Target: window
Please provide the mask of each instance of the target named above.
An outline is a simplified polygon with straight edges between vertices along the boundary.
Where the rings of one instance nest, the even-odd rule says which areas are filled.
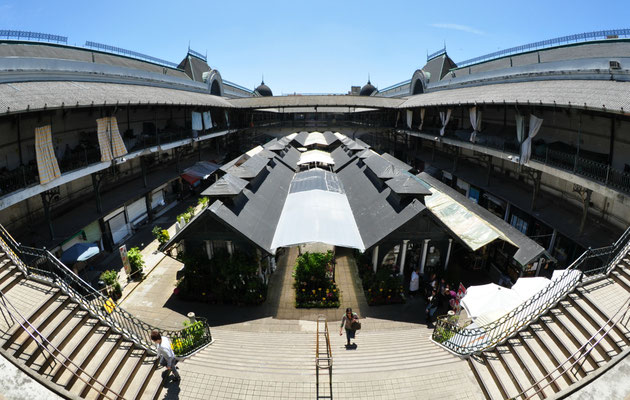
[[[522,219],[515,215],[512,215],[511,221],[510,224],[518,230],[524,234],[526,234],[528,227],[528,223]]]

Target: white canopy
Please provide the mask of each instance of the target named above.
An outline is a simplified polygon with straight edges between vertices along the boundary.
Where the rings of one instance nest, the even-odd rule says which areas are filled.
[[[304,243],[320,242],[342,247],[356,248],[364,252],[365,248],[348,201],[346,195],[342,193],[323,190],[307,190],[289,194],[284,205],[274,236],[271,247],[273,249],[292,246]]]
[[[524,301],[530,298],[542,290],[551,283],[551,280],[543,277],[520,277],[512,287],[511,290],[515,291]]]
[[[482,315],[494,315],[499,317],[507,313],[522,303],[520,296],[514,291],[510,289],[504,288],[498,285],[491,283],[491,284],[472,286],[467,289],[466,295],[462,298],[461,303],[468,314],[471,318],[476,318]]]
[[[311,150],[302,153],[299,160],[297,164],[300,165],[316,162],[322,163],[330,165],[334,165],[335,163],[329,152],[318,150]]]

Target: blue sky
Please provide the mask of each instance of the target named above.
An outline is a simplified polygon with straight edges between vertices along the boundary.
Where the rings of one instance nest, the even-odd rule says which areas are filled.
[[[275,94],[347,92],[351,85],[364,85],[369,72],[373,84],[382,88],[411,77],[413,71],[425,65],[427,52],[438,50],[446,43],[448,53],[456,62],[509,47],[570,34],[605,29],[630,28],[630,1],[610,1],[602,3],[591,1],[448,1],[311,1],[116,1],[0,1],[0,29],[30,30],[67,36],[70,44],[82,45],[89,40],[129,49],[178,63],[185,56],[189,41],[192,49],[207,54],[209,64],[220,71],[223,78],[253,89],[259,84],[262,75]]]

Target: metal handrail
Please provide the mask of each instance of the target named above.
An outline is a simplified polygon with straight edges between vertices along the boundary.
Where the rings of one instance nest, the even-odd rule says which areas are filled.
[[[151,332],[156,329],[164,335],[172,338],[180,344],[175,349],[177,357],[187,357],[212,342],[212,337],[207,320],[200,318],[194,327],[189,326],[179,330],[162,330],[141,320],[117,305],[70,270],[52,254],[48,250],[35,248],[21,245],[15,241],[2,225],[0,225],[0,244],[14,264],[26,275],[35,275],[50,282],[58,287],[92,315],[140,347],[152,354],[156,354],[156,349],[150,337]]]
[[[555,369],[536,382],[530,387],[518,394],[515,398],[522,397],[526,399],[530,399],[543,391],[547,387],[551,385],[568,372],[572,370],[574,366],[581,364],[592,351],[609,333],[616,325],[625,318],[630,315],[630,296],[619,308],[612,317],[611,317],[601,326],[599,330],[595,333],[579,348],[562,363],[558,365]],[[539,388],[533,394],[527,395],[527,392],[536,387]],[[593,343],[591,342],[600,334],[600,338]],[[545,385],[540,386],[545,380],[549,380]],[[559,372],[558,376],[552,377],[555,372]],[[568,363],[571,363],[566,367],[564,365]]]
[[[316,384],[317,398],[319,398],[319,369],[329,369],[329,382],[331,397],[332,399],[332,370],[333,362],[332,351],[330,343],[330,336],[326,317],[323,315],[319,315],[317,320],[316,329],[316,345],[315,356],[316,378]],[[320,340],[320,324],[322,321],[324,325],[322,334],[324,335],[325,345],[324,357],[321,357],[319,344]]]
[[[58,362],[59,362],[75,376],[96,391],[102,396],[110,400],[120,399],[124,399],[122,396],[92,376],[68,357],[66,356],[24,317],[10,301],[1,290],[0,295],[2,309],[10,315],[31,338],[42,351],[47,353]],[[99,390],[95,387],[95,383],[104,389]],[[76,367],[76,371],[67,367],[69,365]],[[16,318],[10,308],[15,312],[20,319]],[[106,392],[110,392],[114,397],[110,397]],[[89,379],[85,379],[81,375],[86,375]],[[33,333],[28,330],[28,326],[32,329]],[[64,358],[60,360],[59,354]],[[54,350],[51,351],[48,346]]]
[[[630,29],[618,29],[614,30],[606,30],[589,32],[565,36],[541,41],[527,44],[506,49],[487,54],[466,60],[457,63],[457,68],[471,65],[480,62],[498,58],[503,56],[526,52],[538,49],[544,49],[564,44],[593,40],[606,39],[612,36],[630,36]]]
[[[3,37],[9,39],[13,38],[17,40],[35,40],[39,41],[41,40],[50,42],[61,43],[67,44],[68,37],[64,36],[42,33],[29,31],[11,30],[0,30],[0,37]]]
[[[557,279],[514,309],[497,320],[480,327],[469,329],[461,327],[451,321],[452,317],[446,316],[438,317],[432,338],[436,343],[461,356],[467,356],[487,350],[501,343],[544,314],[582,282],[596,279],[608,275],[630,248],[630,226],[613,245],[595,249],[588,249],[568,267],[566,271]],[[593,267],[589,265],[591,260],[601,262],[601,266]]]

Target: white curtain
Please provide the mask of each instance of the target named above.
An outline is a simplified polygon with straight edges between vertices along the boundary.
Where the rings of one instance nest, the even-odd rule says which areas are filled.
[[[397,113],[395,125],[394,126],[396,127],[400,118],[400,111],[397,112]]]
[[[407,124],[407,125],[410,130],[412,126],[413,112],[412,110],[406,110]]]
[[[421,118],[420,124],[418,129],[421,131],[423,127],[425,113],[425,109],[423,108],[421,108],[420,111],[420,120]]]
[[[516,116],[516,130],[518,143],[520,144],[523,142],[524,138],[524,126],[525,122],[524,118],[521,114],[517,113]]]
[[[475,143],[477,134],[481,129],[482,114],[482,110],[477,110],[476,106],[469,109],[470,120],[473,131],[470,137],[470,142]]]
[[[442,111],[439,113],[442,126],[440,130],[440,136],[444,136],[446,126],[448,123],[451,115],[452,109],[447,109],[447,113]]]
[[[531,154],[531,150],[533,138],[537,135],[540,129],[543,122],[543,119],[538,118],[531,114],[530,115],[528,137],[524,140],[521,146],[521,151],[520,164],[526,164],[530,160]]]
[[[203,120],[204,128],[207,129],[211,129],[212,127],[212,122],[211,115],[209,111],[207,111],[203,113]]]
[[[229,118],[228,111],[226,110],[224,111],[226,124],[229,128]]]
[[[198,112],[192,112],[192,130],[199,131],[203,130],[202,119],[202,114]]]

